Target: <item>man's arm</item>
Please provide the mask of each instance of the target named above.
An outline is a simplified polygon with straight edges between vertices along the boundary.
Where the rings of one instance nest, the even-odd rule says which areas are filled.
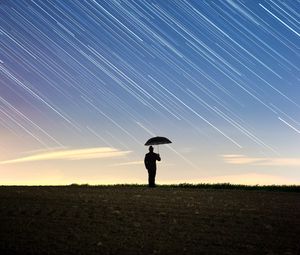
[[[161,161],[160,155],[159,154],[155,154],[157,155],[157,158],[155,158],[159,161]]]
[[[148,163],[147,154],[146,156],[145,154],[144,163],[144,164],[147,169]]]

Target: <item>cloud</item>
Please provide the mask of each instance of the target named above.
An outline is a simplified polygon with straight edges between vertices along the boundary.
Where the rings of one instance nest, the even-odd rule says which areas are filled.
[[[231,175],[221,176],[207,177],[202,179],[200,182],[207,183],[228,183],[234,184],[255,185],[297,185],[300,183],[299,181],[281,176],[267,174],[253,173],[247,173],[243,174]]]
[[[129,162],[117,163],[110,166],[125,166],[136,165],[140,165],[144,164],[144,161],[131,161]]]
[[[266,166],[281,166],[296,167],[300,167],[300,158],[278,158],[258,157],[250,157],[243,155],[222,155],[223,158],[225,162],[229,164],[241,165],[245,165]]]
[[[17,158],[3,161],[0,161],[0,164],[8,164],[39,161],[52,160],[82,160],[93,159],[108,158],[112,158],[124,156],[130,153],[132,151],[122,151],[114,148],[108,147],[96,147],[94,148],[77,149],[69,150],[71,149],[65,150],[58,150],[39,153],[35,153],[31,155]]]

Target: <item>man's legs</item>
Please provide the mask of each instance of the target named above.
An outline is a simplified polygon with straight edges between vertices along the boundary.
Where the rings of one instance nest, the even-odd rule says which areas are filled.
[[[155,183],[156,169],[148,169],[148,181],[149,187],[155,187]]]

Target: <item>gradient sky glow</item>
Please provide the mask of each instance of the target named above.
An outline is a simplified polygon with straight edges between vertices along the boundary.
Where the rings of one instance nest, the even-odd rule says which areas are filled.
[[[174,142],[170,145],[159,146],[162,162],[158,165],[157,183],[208,182],[225,182],[255,184],[300,184],[300,1],[254,0],[235,0],[153,1],[90,0],[84,1],[0,0],[0,184],[59,184],[82,183],[98,184],[103,183],[147,183],[147,173],[143,165],[143,158],[148,149],[143,144],[152,136],[165,136]]]

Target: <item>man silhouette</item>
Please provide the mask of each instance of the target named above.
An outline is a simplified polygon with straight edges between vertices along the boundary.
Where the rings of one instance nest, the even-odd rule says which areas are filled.
[[[156,166],[156,162],[157,160],[160,161],[161,159],[159,154],[153,152],[153,148],[151,145],[149,148],[149,154],[148,152],[145,156],[144,162],[145,166],[148,171],[148,179],[149,187],[155,187]]]

